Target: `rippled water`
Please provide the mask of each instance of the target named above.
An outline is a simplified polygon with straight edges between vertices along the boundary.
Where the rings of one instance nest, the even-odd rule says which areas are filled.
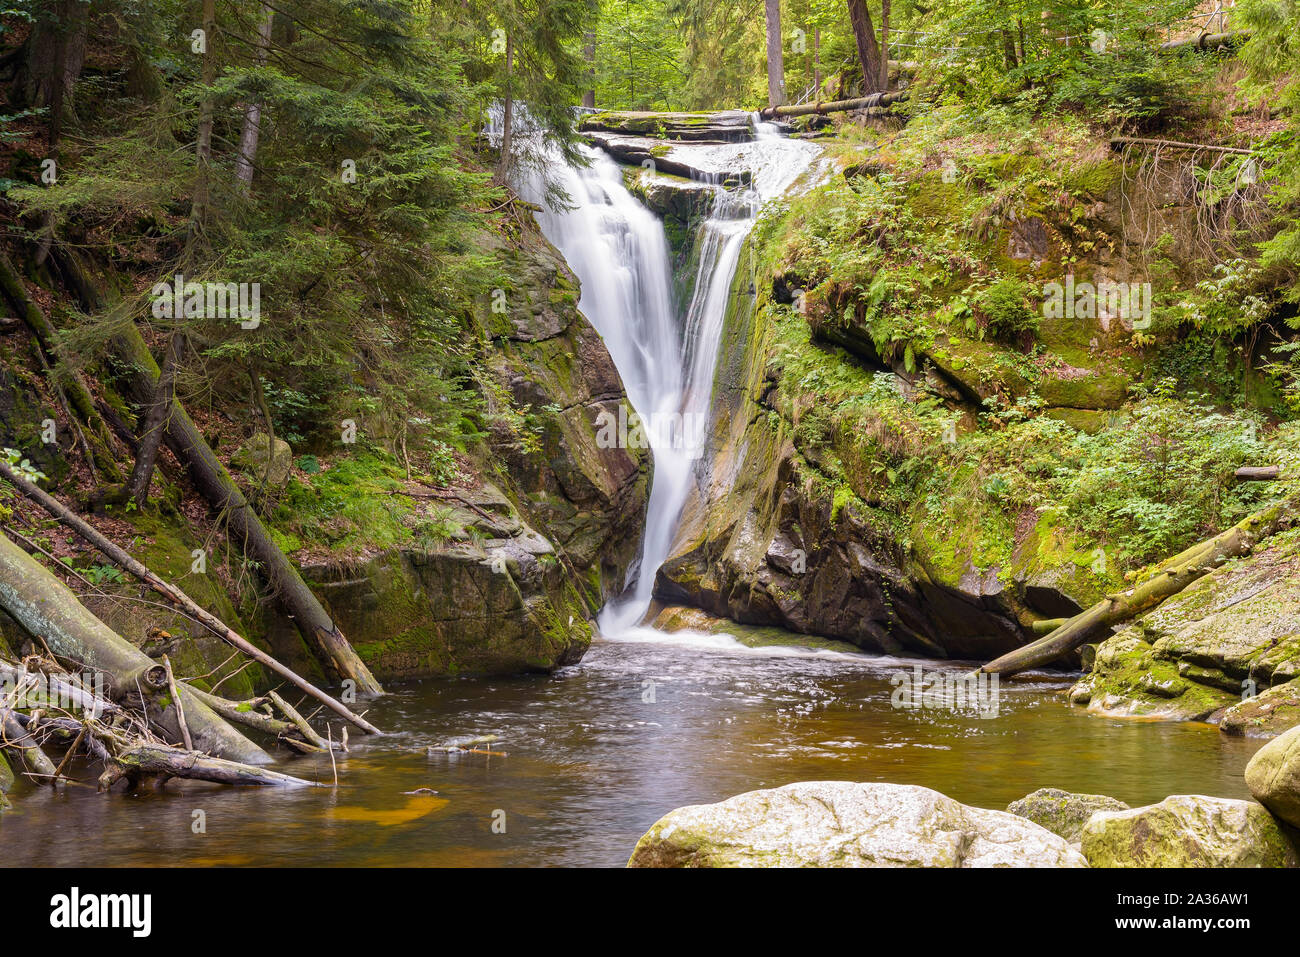
[[[554,675],[498,680],[430,681],[399,686],[369,713],[391,736],[360,741],[338,762],[339,790],[224,789],[175,781],[159,792],[96,794],[92,789],[18,790],[14,810],[0,816],[0,852],[6,865],[623,865],[640,834],[664,813],[681,805],[716,801],[746,790],[817,779],[910,783],[932,787],[968,804],[997,808],[1043,785],[1110,794],[1137,806],[1178,792],[1247,797],[1241,772],[1259,743],[1227,738],[1210,726],[1109,720],[1088,715],[1064,702],[1062,682],[1002,683],[998,718],[892,709],[890,676],[913,665],[897,658],[745,650],[720,637],[673,638],[642,631],[647,641],[598,642],[580,664]],[[426,747],[457,735],[500,734],[506,757],[427,755]],[[305,777],[332,779],[328,758],[286,761],[280,768]],[[193,834],[194,810],[205,811],[206,834]],[[402,793],[432,787],[438,795]]]

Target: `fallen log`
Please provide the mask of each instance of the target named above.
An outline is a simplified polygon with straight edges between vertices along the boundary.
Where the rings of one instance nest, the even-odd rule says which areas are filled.
[[[1049,635],[1006,654],[980,667],[977,672],[993,674],[1011,674],[1052,663],[1080,646],[1096,639],[1105,631],[1158,605],[1231,558],[1247,555],[1256,543],[1293,523],[1300,496],[1293,496],[1248,517],[1223,533],[1189,548],[1163,563],[1143,581],[1128,591],[1108,596],[1053,630]]]
[[[174,400],[165,417],[165,441],[186,467],[195,484],[211,506],[219,512],[233,542],[260,567],[280,605],[322,657],[322,663],[334,670],[341,679],[352,680],[361,694],[383,694],[382,688],[257,516],[252,507],[180,404]],[[137,402],[144,406],[154,397],[160,378],[159,368],[138,330],[133,325],[118,337],[118,351],[131,369],[130,385]]]
[[[32,776],[46,779],[53,787],[57,782],[57,772],[54,764],[31,735],[18,723],[12,710],[4,706],[0,712],[0,747],[14,754],[28,770]]]
[[[370,734],[382,734],[376,727],[229,628],[219,619],[201,607],[180,588],[162,579],[47,493],[15,472],[6,464],[0,461],[0,476],[67,526],[120,567],[184,610],[224,641],[318,700],[356,726]]]
[[[1065,618],[1057,618],[1053,619],[1045,619],[1034,621],[1031,625],[1031,629],[1035,634],[1046,635],[1055,630],[1069,620]]]
[[[99,779],[100,790],[106,790],[123,777],[133,782],[145,777],[177,778],[199,780],[235,786],[325,787],[325,785],[266,769],[155,744],[138,744],[121,751]]]
[[[759,112],[763,120],[780,118],[874,108],[883,108],[907,100],[909,95],[907,91],[898,91],[874,93],[863,97],[835,101],[806,103],[801,105],[770,107]]]
[[[122,709],[117,704],[105,698],[98,696],[71,680],[58,675],[41,673],[39,677],[44,681],[46,686],[42,693],[48,698],[61,703],[66,702],[94,716],[117,714]],[[0,661],[0,678],[16,683],[21,680],[23,675],[32,673],[8,662]],[[36,703],[41,703],[39,697]],[[28,701],[32,697],[28,694]]]
[[[1211,33],[1204,31],[1194,36],[1163,42],[1158,49],[1162,51],[1172,51],[1189,48],[1203,51],[1207,50],[1233,46],[1243,42],[1251,36],[1250,31],[1232,31]]]
[[[1247,466],[1239,468],[1234,472],[1234,477],[1241,481],[1269,481],[1276,480],[1280,473],[1280,466]]]
[[[58,578],[4,535],[0,533],[0,607],[30,634],[39,635],[54,656],[76,668],[103,674],[109,696],[116,699],[137,690],[136,682],[159,666],[88,611]],[[196,746],[206,751],[250,763],[270,763],[269,755],[214,713],[183,686],[179,689]],[[159,726],[174,738],[180,734],[174,705],[164,701],[158,717]]]

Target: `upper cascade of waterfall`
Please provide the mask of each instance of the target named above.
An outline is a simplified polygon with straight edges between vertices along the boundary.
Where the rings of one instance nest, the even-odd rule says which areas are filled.
[[[602,151],[583,149],[591,165],[578,169],[557,160],[545,169],[522,169],[515,184],[521,195],[543,207],[537,217],[544,234],[563,254],[582,284],[579,307],[602,337],[620,373],[642,429],[618,432],[617,439],[634,445],[642,434],[653,455],[654,473],[640,557],[630,570],[627,591],[604,608],[599,619],[600,630],[609,639],[627,636],[641,625],[651,604],[655,575],[672,550],[681,512],[694,483],[703,480],[714,371],[732,283],[744,241],[756,221],[762,204],[786,192],[811,166],[821,151],[812,144],[783,137],[775,124],[761,122],[753,116],[753,139],[741,143],[675,143],[668,155],[711,180],[730,170],[747,169],[752,173],[747,187],[730,191],[717,185],[711,213],[699,227],[697,265],[688,303],[675,304],[669,247],[662,222],[629,193],[623,182],[623,169]],[[559,186],[570,199],[569,209],[548,200],[548,186]]]

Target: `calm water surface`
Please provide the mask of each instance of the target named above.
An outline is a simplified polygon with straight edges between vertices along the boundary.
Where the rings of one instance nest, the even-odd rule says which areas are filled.
[[[678,806],[716,801],[746,790],[821,779],[908,783],[931,787],[970,805],[998,808],[1040,786],[1109,794],[1136,806],[1179,792],[1248,798],[1242,769],[1260,743],[1227,738],[1208,725],[1118,721],[1091,716],[1065,702],[1062,681],[1002,682],[999,717],[892,709],[890,676],[912,668],[911,660],[850,655],[749,651],[722,638],[659,637],[653,641],[597,642],[582,663],[551,676],[406,684],[378,702],[368,716],[391,736],[352,741],[352,753],[338,758],[339,790],[228,789],[174,781],[161,791],[101,795],[84,788],[15,791],[15,809],[0,816],[0,863],[11,865],[589,865],[622,866],[641,833],[663,814]],[[500,734],[506,757],[427,755],[426,747],[463,734]],[[333,779],[328,757],[289,760],[277,767],[305,778]],[[206,834],[193,834],[194,810],[205,811]],[[438,795],[404,793],[431,787]]]

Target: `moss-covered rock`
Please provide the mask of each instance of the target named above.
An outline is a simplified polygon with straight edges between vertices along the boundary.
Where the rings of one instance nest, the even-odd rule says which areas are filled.
[[[748,792],[719,803],[680,808],[664,816],[641,837],[628,862],[631,867],[1084,867],[1084,858],[1058,836],[1025,819],[1005,812],[968,807],[930,789],[903,784],[831,782],[803,782],[774,789]]]
[[[1295,827],[1300,828],[1300,727],[1295,727],[1268,743],[1253,756],[1246,769],[1245,778],[1252,794],[1275,815]]]
[[[1219,727],[1224,733],[1252,737],[1272,737],[1300,724],[1300,679],[1294,679],[1283,684],[1269,688],[1230,707],[1221,715]]]
[[[1102,795],[1072,793],[1054,788],[1042,788],[1008,805],[1006,811],[1032,821],[1073,844],[1080,842],[1084,825],[1096,811],[1121,811],[1130,809],[1128,805],[1117,799]]]
[[[1099,811],[1084,825],[1081,843],[1082,852],[1092,867],[1297,867],[1296,847],[1265,808],[1256,802],[1192,795],[1176,795],[1150,806],[1123,811]]]
[[[1100,645],[1092,670],[1071,689],[1070,699],[1102,714],[1185,720],[1217,719],[1231,713],[1227,730],[1242,731],[1253,725],[1265,734],[1263,716],[1274,734],[1298,713],[1290,703],[1295,689],[1282,690],[1261,701],[1254,695],[1273,686],[1289,686],[1300,672],[1300,535],[1293,531],[1276,536],[1250,556],[1216,569]]]

